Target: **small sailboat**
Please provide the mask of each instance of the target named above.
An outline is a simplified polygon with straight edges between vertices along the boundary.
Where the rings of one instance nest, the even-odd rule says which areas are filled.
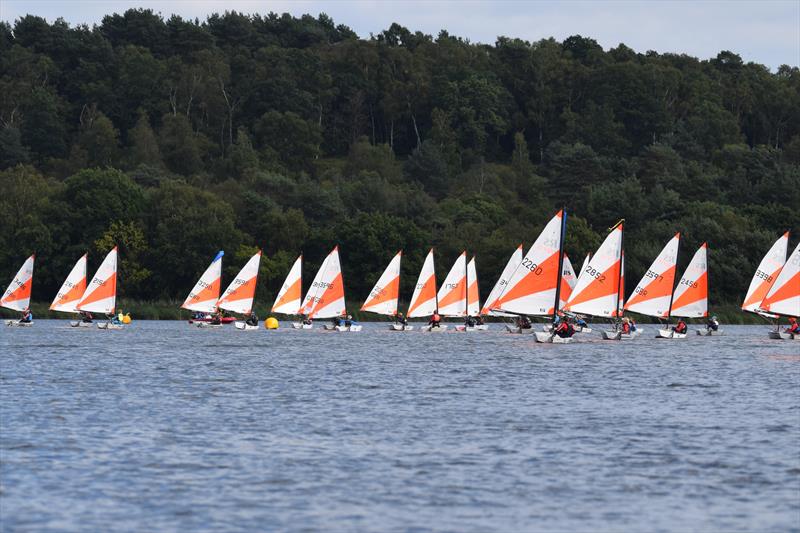
[[[766,312],[776,316],[795,317],[800,316],[800,242],[796,247],[781,269],[760,307]],[[775,330],[770,332],[770,338],[786,340],[800,340],[800,334],[781,331],[777,323]]]
[[[469,317],[481,317],[481,311],[479,289],[475,256],[467,263],[467,271],[466,276],[467,290],[466,315]],[[456,326],[455,330],[466,332],[485,331],[489,328],[488,324],[482,323],[476,323],[472,325],[465,324]]]
[[[434,252],[432,248],[427,255],[420,272],[409,306],[407,314],[407,318],[415,318],[428,317],[438,312],[438,298],[434,260]],[[427,325],[421,327],[421,331],[437,332],[447,330],[447,324],[434,327]],[[403,325],[394,325],[392,329],[403,330],[408,330],[413,329],[413,326]]]
[[[361,307],[361,311],[370,312],[387,316],[397,316],[399,294],[402,251],[398,251],[377,281],[365,302]],[[392,326],[398,325],[402,327],[402,324],[392,324]]]
[[[437,294],[438,308],[438,312],[442,317],[455,318],[463,318],[467,316],[467,270],[466,251],[463,251],[456,260],[441,285]]]
[[[563,265],[562,272],[561,289],[559,301],[559,310],[563,311],[566,304],[570,297],[573,290],[577,284],[577,276],[567,254],[564,253]],[[580,326],[576,324],[574,327],[576,333],[591,333],[592,329],[588,326]],[[542,330],[547,332],[552,331],[553,324],[545,324]]]
[[[32,279],[35,257],[33,253],[23,264],[0,299],[0,306],[15,311],[23,312],[29,308],[32,285]],[[6,320],[6,326],[10,326],[29,327],[33,325],[33,321],[13,320]]]
[[[232,317],[225,317],[221,319],[221,324],[215,325],[211,324],[212,314],[217,312],[217,303],[220,297],[223,251],[219,251],[208,267],[203,273],[181,306],[196,313],[195,317],[189,320],[189,324],[195,324],[201,327],[222,326],[220,325],[236,320]],[[201,314],[203,318],[197,318]]]
[[[513,317],[517,315],[509,313],[505,313],[499,310],[499,300],[509,282],[511,277],[523,260],[523,246],[521,243],[512,254],[497,281],[487,297],[481,310],[482,315],[494,316]]]
[[[680,233],[678,232],[665,246],[641,279],[624,308],[626,310],[654,317],[660,319],[669,319],[671,314],[675,287],[677,262],[680,244]],[[667,328],[658,328],[656,338],[682,339],[686,337],[686,333],[678,333],[672,330],[667,323]]]
[[[300,313],[311,319],[333,318],[346,316],[346,306],[342,273],[338,247],[337,245],[325,259],[319,269],[305,297]],[[346,323],[337,325],[327,324],[323,327],[327,330],[346,331],[358,332],[363,326],[356,324],[347,325]]]
[[[78,259],[60,288],[49,309],[53,311],[76,314],[79,312],[77,306],[86,290],[87,282],[87,254],[85,254]],[[91,322],[85,322],[81,320],[70,321],[71,327],[87,327],[91,326]]]
[[[708,317],[708,298],[709,280],[707,258],[707,243],[703,243],[695,253],[685,271],[679,280],[674,291],[670,317],[695,318]],[[705,336],[720,336],[724,334],[724,330],[707,328],[696,330],[698,335]]]
[[[757,314],[766,319],[775,320],[779,316],[767,312],[762,308],[762,304],[777,278],[786,261],[788,249],[789,233],[788,230],[776,241],[762,259],[753,276],[741,308],[745,311]]]
[[[272,313],[295,316],[300,314],[300,310],[302,303],[302,253],[295,261],[289,271],[276,297],[271,310]],[[293,329],[312,329],[312,323],[298,322],[292,322]]]
[[[223,294],[216,303],[216,307],[221,309],[242,315],[249,315],[252,311],[253,303],[255,295],[262,251],[260,250],[252,256],[229,285]],[[233,323],[237,330],[253,331],[258,329],[258,324],[249,324],[245,321],[237,321]]]
[[[92,280],[88,284],[76,308],[78,312],[83,311],[93,313],[101,313],[107,315],[113,315],[115,310],[117,287],[118,248],[115,246],[106,256],[98,268]],[[97,328],[109,330],[122,329],[123,325],[112,320],[97,323]]]
[[[624,277],[624,221],[619,221],[611,230],[593,256],[587,256],[588,260],[582,268],[575,286],[564,308],[568,312],[601,318],[616,319],[621,315]],[[632,333],[623,333],[619,330],[602,330],[601,335],[606,340],[630,340],[636,336]]]

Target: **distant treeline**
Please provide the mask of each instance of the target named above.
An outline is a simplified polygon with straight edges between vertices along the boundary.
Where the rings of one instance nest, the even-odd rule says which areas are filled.
[[[800,235],[800,70],[785,65],[773,73],[726,50],[707,62],[679,54],[638,53],[622,44],[606,51],[588,37],[532,42],[502,37],[493,45],[475,44],[442,31],[436,38],[395,25],[365,40],[326,16],[220,14],[203,21],[163,18],[149,10],[130,10],[90,28],[28,16],[0,28],[0,283],[6,284],[27,255],[37,252],[33,299],[50,301],[77,257],[89,250],[91,271],[115,242],[121,247],[120,291],[125,299],[181,301],[218,250],[225,249],[225,284],[257,247],[264,249],[257,301],[268,306],[297,254],[305,253],[304,284],[335,243],[340,245],[347,296],[361,302],[395,251],[404,249],[402,295],[408,298],[425,253],[432,245],[437,251],[437,271],[442,277],[463,248],[476,255],[482,296],[486,295],[514,248],[522,241],[528,246],[559,206],[570,211],[566,249],[577,267],[618,219],[626,218],[626,267],[629,292],[666,241],[678,230],[684,233],[680,269],[703,240],[710,246],[711,306],[740,303],[759,259],[785,229]]]

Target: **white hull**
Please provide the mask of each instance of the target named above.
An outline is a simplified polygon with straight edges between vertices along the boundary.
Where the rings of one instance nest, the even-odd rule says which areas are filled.
[[[534,332],[536,342],[541,343],[567,344],[573,341],[573,337],[560,337],[557,335],[552,335],[546,332]]]
[[[724,334],[724,330],[720,329],[716,330],[716,331],[709,329],[697,329],[699,330],[696,330],[698,336],[723,336]]]
[[[575,333],[591,333],[592,329],[589,327],[574,326]],[[544,324],[542,327],[544,332],[551,332],[552,330],[552,324]]]
[[[113,324],[109,322],[99,322],[101,323],[97,323],[97,325],[98,329],[111,330],[119,330],[123,329],[123,325],[119,324]]]
[[[608,340],[631,340],[637,337],[639,332],[635,332],[624,334],[618,331],[610,330],[601,330],[601,335],[603,339]]]
[[[656,338],[675,339],[682,339],[686,338],[687,334],[683,333],[684,334],[674,332],[672,329],[658,329],[657,331]]]
[[[391,324],[390,326],[390,330],[393,331],[410,331],[414,329],[413,325]]]
[[[93,322],[74,321],[70,321],[70,327],[77,328],[88,328],[92,326]]]
[[[222,328],[224,324],[213,324],[206,322],[196,322],[194,323],[196,327],[206,329],[206,328],[213,329]]]
[[[429,325],[425,325],[420,328],[421,331],[434,333],[447,331],[448,325],[444,324],[440,324],[439,326],[435,327],[433,327]]]
[[[508,333],[517,334],[529,334],[534,333],[533,327],[523,329],[519,327],[510,324],[506,324],[505,326]]]
[[[301,322],[292,322],[292,328],[295,329],[300,329],[309,330],[313,328],[313,324],[305,324]]]
[[[239,330],[250,331],[254,331],[259,329],[260,328],[256,325],[249,325],[244,322],[240,321],[235,321],[234,324],[235,328]]]
[[[16,320],[6,320],[6,326],[11,327],[29,327],[33,326],[33,322],[20,322]]]
[[[357,332],[361,331],[363,326],[356,324],[349,326],[342,325],[336,326],[329,324],[325,324],[323,328],[327,331],[350,332]]]
[[[769,339],[782,340],[800,340],[800,335],[785,332],[777,331],[769,331]]]
[[[481,325],[469,326],[463,325],[459,325],[455,326],[456,331],[462,332],[466,332],[487,331],[488,329],[488,324],[483,324]]]

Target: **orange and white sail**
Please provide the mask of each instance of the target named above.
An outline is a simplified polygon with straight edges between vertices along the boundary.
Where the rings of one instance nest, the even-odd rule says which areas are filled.
[[[181,307],[189,310],[206,313],[210,313],[215,312],[220,295],[221,286],[222,264],[223,251],[219,251],[211,263],[199,279],[183,303]]]
[[[563,222],[564,211],[559,211],[548,223],[521,261],[498,300],[497,306],[499,310],[519,315],[538,315],[543,316],[552,315],[559,275]]]
[[[776,241],[767,253],[762,259],[752,279],[742,306],[742,310],[757,313],[761,308],[761,304],[766,297],[786,261],[788,248],[789,232],[787,231]]]
[[[559,295],[559,309],[563,309],[577,283],[577,277],[572,265],[566,253],[564,255],[562,268],[561,289]]]
[[[71,313],[78,313],[77,306],[83,295],[86,289],[87,281],[87,254],[84,254],[75,264],[69,273],[58,292],[50,307],[50,310]]]
[[[302,254],[295,261],[277,295],[271,312],[280,314],[293,315],[299,314],[302,301]]]
[[[117,286],[117,276],[118,248],[115,246],[106,256],[92,279],[87,285],[86,289],[82,296],[80,301],[76,307],[77,311],[83,311],[109,314],[114,313],[115,309]]]
[[[467,281],[467,270],[466,251],[463,251],[456,260],[443,282],[437,295],[439,308],[439,313],[444,316],[457,317],[461,317],[466,316],[467,310],[467,293],[466,289]]]
[[[676,234],[661,251],[634,290],[630,298],[624,306],[625,310],[651,316],[665,318],[669,316],[676,273],[676,269],[680,239],[680,232]]]
[[[427,255],[422,267],[408,308],[407,317],[412,318],[424,317],[432,315],[438,309],[437,300],[437,293],[433,249],[431,249]]]
[[[683,275],[680,279],[674,291],[671,316],[693,318],[707,317],[708,313],[708,278],[707,255],[707,243],[703,243],[693,256]]]
[[[11,310],[22,311],[28,309],[31,297],[32,279],[35,257],[35,253],[25,261],[0,299],[0,306]]]
[[[336,246],[323,262],[313,281],[307,293],[300,312],[311,318],[329,318],[346,315],[346,308],[343,281],[338,246]]]
[[[796,317],[800,316],[800,242],[787,260],[770,289],[766,297],[761,304],[761,308],[766,311],[773,314]]]
[[[402,253],[400,250],[393,258],[371,291],[361,310],[386,315],[392,316],[396,315],[399,295],[400,275]]]
[[[523,257],[523,246],[521,243],[509,259],[498,280],[489,294],[481,311],[481,315],[504,316],[514,316],[514,315],[497,310],[499,307],[498,302],[500,297],[505,290],[511,277],[514,273],[522,261]]]
[[[622,250],[624,226],[621,221],[612,230],[579,274],[578,279],[564,309],[570,312],[609,318],[617,316],[620,293],[620,283],[623,254]]]
[[[481,308],[479,294],[479,290],[475,257],[473,257],[467,265],[467,281],[468,285],[467,294],[467,314],[470,316],[479,316]]]
[[[257,280],[262,252],[260,250],[252,256],[229,285],[223,294],[217,302],[216,306],[221,309],[240,314],[251,314],[256,290]]]

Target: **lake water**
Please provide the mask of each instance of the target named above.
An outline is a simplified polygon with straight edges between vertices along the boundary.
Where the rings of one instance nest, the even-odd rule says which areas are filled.
[[[365,531],[800,531],[800,342],[767,340],[765,327],[726,327],[729,336],[668,341],[652,339],[652,325],[641,339],[617,344],[589,335],[570,345],[540,345],[527,336],[504,334],[497,323],[488,333],[392,333],[379,324],[367,324],[363,332],[201,330],[178,322],[135,322],[125,331],[72,330],[65,321],[39,321],[31,328],[0,329],[0,528],[4,531],[202,531],[206,530]]]

